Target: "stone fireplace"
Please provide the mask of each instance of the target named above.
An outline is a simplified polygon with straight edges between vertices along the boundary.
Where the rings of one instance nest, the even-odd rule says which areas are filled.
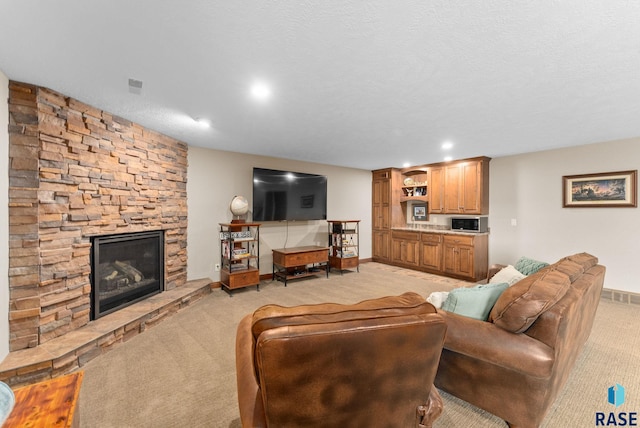
[[[96,239],[100,244],[100,253],[106,252],[111,264],[103,282],[109,293],[142,277],[139,285],[144,288],[149,277],[154,277],[156,291],[171,290],[185,285],[187,260],[186,248],[187,212],[186,192],[187,145],[183,143],[49,89],[11,81],[9,87],[9,217],[10,221],[9,276],[10,309],[10,351],[36,347],[88,325],[94,317],[92,299],[92,256]],[[158,250],[163,252],[162,272],[150,273],[145,260],[135,261],[130,252],[123,257],[109,256],[109,242],[98,237],[127,236],[149,232],[163,235]],[[105,293],[99,304],[98,316],[109,314],[112,303]]]

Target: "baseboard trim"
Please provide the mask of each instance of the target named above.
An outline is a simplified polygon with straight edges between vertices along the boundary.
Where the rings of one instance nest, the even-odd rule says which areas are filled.
[[[640,294],[630,292],[611,289],[603,288],[601,295],[601,299],[620,303],[636,305],[640,305]]]

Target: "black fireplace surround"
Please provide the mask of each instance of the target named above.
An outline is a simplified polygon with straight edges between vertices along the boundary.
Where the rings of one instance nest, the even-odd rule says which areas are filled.
[[[153,295],[164,291],[164,231],[148,231],[113,235],[98,236],[91,238],[91,319],[94,320]]]

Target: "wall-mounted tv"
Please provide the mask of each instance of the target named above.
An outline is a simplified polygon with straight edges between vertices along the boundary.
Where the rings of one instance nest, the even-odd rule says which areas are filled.
[[[253,168],[253,221],[292,221],[315,220],[327,220],[327,177],[320,175],[287,171],[258,168]]]

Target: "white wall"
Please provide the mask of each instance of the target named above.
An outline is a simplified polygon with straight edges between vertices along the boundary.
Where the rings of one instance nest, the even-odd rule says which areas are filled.
[[[586,145],[572,148],[538,152],[492,159],[490,166],[490,263],[513,263],[522,255],[553,263],[563,256],[584,251],[597,256],[601,264],[606,265],[605,288],[640,293],[637,264],[640,251],[640,208],[562,208],[562,176],[571,175],[640,169],[640,138]],[[517,226],[511,226],[511,219],[516,219]]]
[[[8,131],[9,120],[8,105],[9,90],[8,89],[9,81],[6,75],[0,71],[0,112],[0,159],[4,160],[0,165],[0,204],[0,252],[0,275],[5,278],[4,283],[0,288],[0,362],[9,353],[9,324],[8,320],[9,304],[8,263],[9,254],[8,253],[9,240],[8,219],[8,163],[9,155],[8,148],[9,144]]]
[[[252,190],[252,168],[257,167],[326,175],[328,179],[328,219],[360,219],[360,258],[371,258],[371,171],[355,169],[207,149],[190,146],[188,156],[187,190],[188,206],[188,279],[208,278],[219,281],[219,272],[214,271],[215,264],[220,263],[219,224],[233,220],[229,208],[229,203],[235,195],[245,196],[251,204]],[[305,245],[328,245],[326,220],[304,222],[264,222],[260,229],[260,270],[263,275],[272,272],[272,249]]]

